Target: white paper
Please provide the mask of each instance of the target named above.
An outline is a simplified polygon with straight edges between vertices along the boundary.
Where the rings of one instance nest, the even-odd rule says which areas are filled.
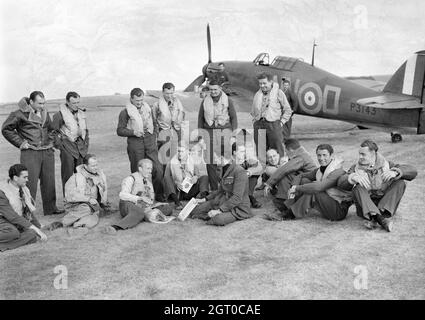
[[[192,187],[193,185],[191,181],[191,178],[187,177],[183,180],[182,184],[183,188],[181,189],[184,193],[188,193]]]
[[[196,206],[197,204],[197,200],[194,198],[192,198],[181,211],[178,216],[178,218],[180,221],[184,221],[186,219]]]

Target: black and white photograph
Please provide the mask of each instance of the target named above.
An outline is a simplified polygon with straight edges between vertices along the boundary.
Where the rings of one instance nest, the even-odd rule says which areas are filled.
[[[262,302],[296,300],[425,300],[425,66],[425,2],[418,0],[214,0],[208,1],[176,0],[1,0],[0,13],[0,300],[141,300],[169,301],[154,311],[163,319],[246,316],[270,319]],[[190,301],[205,301],[202,307]]]

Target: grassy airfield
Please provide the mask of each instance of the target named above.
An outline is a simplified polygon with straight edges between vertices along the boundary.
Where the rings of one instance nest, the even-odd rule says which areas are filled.
[[[173,221],[166,225],[143,223],[133,229],[112,236],[101,234],[100,228],[119,219],[118,196],[121,181],[129,172],[129,163],[126,151],[126,139],[116,136],[117,119],[121,108],[90,108],[88,114],[90,133],[91,153],[95,153],[108,178],[110,200],[115,210],[112,214],[101,218],[100,224],[87,235],[80,238],[70,238],[62,228],[48,233],[48,241],[0,253],[0,299],[246,299],[425,299],[425,184],[423,156],[425,152],[424,136],[403,136],[403,143],[391,144],[389,134],[370,130],[359,131],[350,124],[295,115],[292,135],[299,139],[305,148],[313,154],[316,146],[321,143],[332,143],[337,155],[345,159],[345,169],[356,160],[358,147],[361,141],[367,138],[374,138],[386,158],[397,162],[414,164],[418,170],[418,178],[409,184],[394,221],[394,230],[391,234],[381,230],[372,231],[364,229],[362,220],[357,217],[352,206],[346,219],[339,222],[329,222],[317,216],[295,221],[272,222],[262,219],[263,213],[274,209],[269,198],[265,199],[259,190],[256,195],[264,208],[253,210],[255,217],[223,227],[212,227],[199,220]],[[0,137],[0,175],[5,179],[10,165],[19,161],[19,150]],[[55,268],[62,264],[68,269],[68,290],[54,289]],[[356,290],[354,283],[359,265],[367,269],[367,289]],[[62,207],[59,152],[56,151],[56,186],[58,206]],[[251,121],[247,113],[238,113],[240,126],[251,128]],[[46,224],[60,218],[41,216],[41,223]],[[189,117],[196,126],[197,114],[192,112]],[[40,192],[38,192],[37,207],[41,208]],[[7,116],[0,115],[1,124]]]

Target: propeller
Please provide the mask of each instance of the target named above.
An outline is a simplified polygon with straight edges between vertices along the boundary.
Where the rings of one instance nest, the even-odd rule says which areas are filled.
[[[210,28],[208,23],[207,26],[207,37],[208,57],[208,61],[207,65],[203,67],[202,71],[202,75],[198,76],[184,91],[185,92],[190,92],[194,91],[195,86],[201,86],[205,81],[207,76],[206,71],[208,67],[208,65],[212,62],[211,55],[211,41]]]
[[[211,43],[210,28],[208,23],[207,25],[207,38],[208,54],[208,63],[211,63],[212,62],[211,55]]]

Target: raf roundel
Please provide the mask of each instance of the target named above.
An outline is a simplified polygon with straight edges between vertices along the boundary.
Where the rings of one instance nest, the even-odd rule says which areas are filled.
[[[323,102],[322,90],[317,84],[310,82],[305,84],[298,90],[298,98],[299,104],[302,110],[308,114],[314,115],[320,112]]]

